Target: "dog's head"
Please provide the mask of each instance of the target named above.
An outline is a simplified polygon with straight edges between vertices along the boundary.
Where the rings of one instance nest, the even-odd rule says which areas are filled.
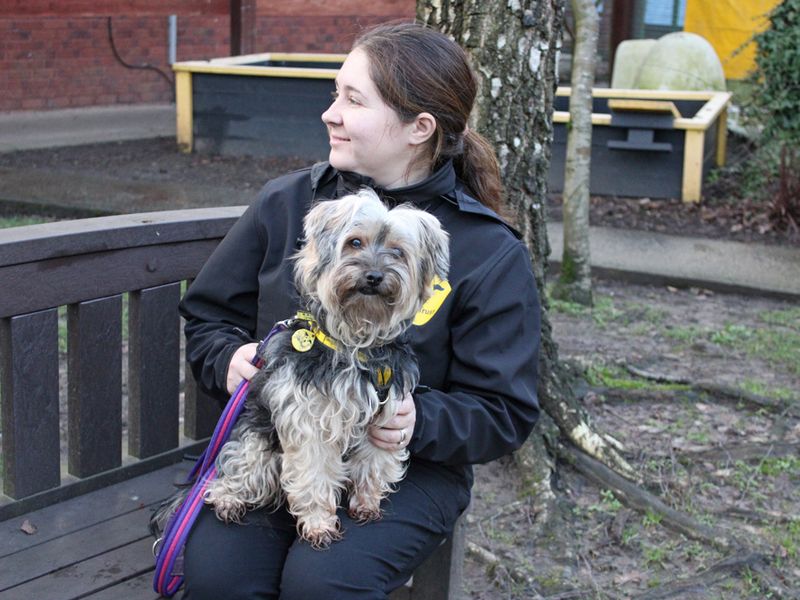
[[[309,303],[311,309],[324,319],[323,325],[329,333],[351,347],[360,347],[387,342],[401,333],[431,294],[434,276],[446,279],[449,268],[449,239],[436,217],[426,212],[404,204],[389,211],[372,189],[364,188],[356,194],[316,204],[308,213],[304,222],[305,244],[296,257],[295,276],[298,291]]]

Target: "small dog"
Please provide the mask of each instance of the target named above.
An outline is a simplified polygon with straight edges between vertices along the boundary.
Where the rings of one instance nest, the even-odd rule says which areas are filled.
[[[306,310],[284,323],[286,329],[271,338],[261,356],[265,364],[251,382],[249,398],[229,441],[222,448],[216,462],[218,475],[208,488],[204,499],[224,522],[239,522],[249,508],[277,507],[284,501],[296,519],[299,536],[321,549],[342,536],[336,510],[343,492],[349,494],[349,514],[360,523],[380,518],[380,502],[404,476],[408,454],[404,446],[392,452],[375,447],[367,438],[367,426],[384,424],[395,415],[400,402],[418,383],[418,366],[403,335],[431,293],[435,277],[446,279],[449,268],[449,238],[434,215],[403,204],[389,211],[372,190],[365,188],[356,194],[314,205],[304,220],[305,244],[295,257],[295,284]]]

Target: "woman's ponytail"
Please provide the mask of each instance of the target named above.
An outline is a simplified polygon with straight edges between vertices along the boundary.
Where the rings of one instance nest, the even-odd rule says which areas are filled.
[[[467,128],[463,134],[463,149],[461,153],[453,157],[456,174],[465,184],[471,194],[485,205],[499,214],[502,213],[502,198],[503,192],[500,169],[494,149],[487,139],[478,133]]]

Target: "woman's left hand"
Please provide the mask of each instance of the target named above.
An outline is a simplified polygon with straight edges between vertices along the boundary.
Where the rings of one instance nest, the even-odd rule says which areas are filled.
[[[408,444],[413,433],[416,420],[416,411],[413,399],[409,392],[403,399],[395,416],[382,426],[373,425],[369,427],[368,435],[371,442],[376,446],[385,450],[394,451],[405,448]]]

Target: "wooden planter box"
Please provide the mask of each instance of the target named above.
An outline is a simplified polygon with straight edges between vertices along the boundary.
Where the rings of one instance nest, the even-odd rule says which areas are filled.
[[[177,140],[181,151],[232,155],[281,156],[298,156],[312,160],[324,159],[328,152],[328,135],[319,117],[331,103],[331,93],[335,90],[334,79],[346,55],[336,54],[289,54],[267,53],[174,64],[176,92]]]
[[[732,94],[725,92],[632,90],[595,88],[593,92],[592,143],[590,190],[591,194],[657,198],[680,198],[687,202],[701,200],[702,179],[713,165],[724,165],[727,134],[727,107]],[[548,184],[549,192],[563,191],[569,107],[570,87],[559,87],[556,96],[554,119],[554,138]]]

